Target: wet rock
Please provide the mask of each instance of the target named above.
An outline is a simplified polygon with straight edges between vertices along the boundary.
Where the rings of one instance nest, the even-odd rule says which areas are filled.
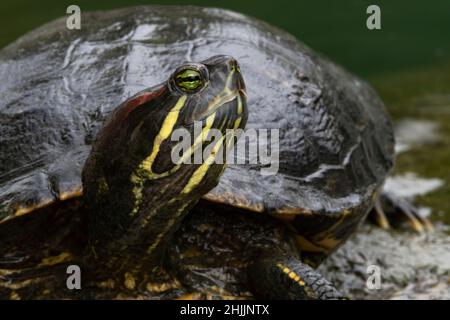
[[[437,132],[439,127],[439,124],[435,122],[427,120],[409,119],[403,119],[397,123],[395,127],[396,144],[395,149],[397,154],[409,150],[415,146],[433,143],[439,140],[439,136]]]
[[[416,196],[420,196],[425,195],[443,186],[445,182],[441,179],[437,178],[426,178],[420,177],[416,174],[412,172],[407,172],[407,173],[400,175],[391,176],[387,178],[384,187],[384,191],[398,197],[410,199],[414,199]]]

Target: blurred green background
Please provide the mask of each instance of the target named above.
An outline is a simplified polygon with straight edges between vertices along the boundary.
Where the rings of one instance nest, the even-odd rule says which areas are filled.
[[[26,32],[42,24],[65,14],[67,6],[74,4],[80,5],[82,11],[111,9],[142,4],[189,4],[228,8],[262,19],[290,32],[303,42],[367,80],[379,91],[395,121],[406,118],[432,121],[438,124],[440,138],[431,144],[422,145],[400,155],[397,160],[396,174],[411,171],[426,177],[438,177],[446,182],[444,187],[430,195],[419,198],[419,202],[434,209],[434,218],[450,222],[450,0],[425,1],[421,0],[386,0],[382,1],[352,0],[341,1],[245,0],[174,1],[128,0],[89,1],[85,0],[42,0],[38,1],[12,0],[1,0],[0,5],[0,48],[13,41]],[[370,31],[366,27],[366,10],[369,4],[378,4],[381,8],[382,29]]]
[[[147,0],[41,0],[37,1],[27,0],[1,0],[0,5],[0,48],[26,32],[48,21],[64,15],[69,4],[78,4],[82,10],[101,10],[143,4],[189,4],[229,8],[265,20],[290,32],[307,44],[363,76],[367,76],[446,61],[450,56],[450,1],[446,0],[425,1],[421,0],[387,0],[383,1],[351,0],[334,1],[326,0],[304,1],[280,0],[226,0],[175,1],[161,0],[157,1]],[[366,28],[366,8],[371,4],[378,4],[382,10],[382,30],[372,32]]]

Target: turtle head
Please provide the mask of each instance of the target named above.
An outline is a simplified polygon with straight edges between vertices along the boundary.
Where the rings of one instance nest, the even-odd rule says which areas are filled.
[[[189,63],[177,68],[168,81],[168,89],[176,96],[184,97],[186,107],[181,109],[180,115],[183,122],[187,124],[204,119],[208,116],[214,114],[219,118],[228,116],[230,120],[233,118],[233,113],[240,113],[245,112],[239,104],[245,103],[245,87],[237,61],[233,58],[228,56],[215,56],[199,63]],[[217,113],[218,109],[226,111]]]
[[[247,114],[245,87],[237,61],[230,56],[215,56],[199,63],[188,63],[175,69],[166,82],[141,92],[121,104],[106,121],[97,138],[83,170],[83,187],[88,216],[88,223],[91,242],[114,243],[115,251],[118,245],[125,248],[138,243],[147,247],[150,252],[156,249],[170,233],[174,231],[183,216],[199,199],[216,185],[225,166],[223,159],[217,159],[218,155],[223,156],[223,151],[234,143],[233,133],[245,126]]]

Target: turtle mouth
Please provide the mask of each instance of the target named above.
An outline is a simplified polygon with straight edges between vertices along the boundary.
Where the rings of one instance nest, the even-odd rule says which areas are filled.
[[[239,89],[239,93],[241,97],[247,99],[247,94],[245,90],[246,89]]]
[[[246,88],[243,78],[240,72],[238,70],[236,77],[236,87],[238,92],[241,97],[242,98],[247,99],[247,95]]]
[[[236,87],[238,91],[240,94],[245,96],[245,98],[247,94],[246,92],[246,88],[245,83],[241,74],[240,70],[238,66],[236,66],[236,76],[235,74],[236,80]]]

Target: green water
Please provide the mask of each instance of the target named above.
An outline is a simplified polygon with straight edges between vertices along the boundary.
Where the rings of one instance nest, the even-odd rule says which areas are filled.
[[[141,4],[192,4],[228,8],[265,20],[292,33],[299,39],[372,83],[379,92],[395,120],[406,117],[431,120],[439,123],[441,138],[438,142],[418,148],[400,155],[397,161],[396,173],[412,171],[426,177],[438,177],[446,181],[445,186],[432,194],[419,199],[420,203],[432,207],[436,213],[441,212],[441,215],[434,214],[435,219],[445,220],[450,224],[450,18],[450,1],[444,0],[424,1],[420,0],[410,1],[391,0],[379,1],[354,0],[342,1],[326,1],[322,0],[308,1],[279,0],[263,1],[238,0],[224,1],[219,0],[203,1],[162,1],[114,0],[104,1],[80,0],[76,1],[56,0],[25,1],[21,0],[1,0],[0,5],[0,47],[4,46],[26,32],[50,20],[64,15],[68,4],[78,4],[82,11],[108,9]],[[366,27],[366,9],[369,4],[378,4],[382,11],[382,30],[369,31]]]

